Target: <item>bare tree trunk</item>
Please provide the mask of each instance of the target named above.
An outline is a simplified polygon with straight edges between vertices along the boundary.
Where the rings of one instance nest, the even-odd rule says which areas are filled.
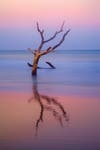
[[[37,72],[38,64],[40,56],[38,56],[34,55],[34,60],[32,70],[32,75],[37,75]]]

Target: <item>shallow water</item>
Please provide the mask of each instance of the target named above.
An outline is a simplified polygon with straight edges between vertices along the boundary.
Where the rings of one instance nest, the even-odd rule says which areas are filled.
[[[48,93],[48,89],[51,94],[57,93],[56,94],[64,95],[73,94],[92,96],[96,96],[99,97],[100,95],[100,52],[99,50],[75,51],[61,51],[59,50],[47,55],[40,59],[39,66],[40,66],[48,69],[38,69],[38,73],[37,80],[39,87],[39,89],[43,91]],[[31,69],[27,66],[27,62],[33,63],[32,62],[32,54],[31,54],[27,51],[1,51],[0,54],[0,90],[6,89],[9,90],[22,90],[20,91],[29,90],[30,92],[30,86],[32,82],[31,73]],[[49,61],[57,68],[55,69],[49,69],[48,70],[49,66],[44,62]],[[47,91],[46,87],[48,87]]]
[[[71,150],[93,150],[100,150],[100,116],[99,118],[100,110],[100,51],[93,51],[58,51],[48,55],[40,60],[39,66],[47,68],[38,70],[37,78],[32,79],[31,74],[31,69],[27,66],[27,62],[32,62],[32,55],[26,51],[1,51],[0,54],[0,150],[7,150],[11,149],[16,150],[31,150],[35,149],[38,150],[42,149],[47,150],[51,149],[66,150],[66,149]],[[48,69],[49,66],[44,62],[49,61],[56,66],[56,69]]]

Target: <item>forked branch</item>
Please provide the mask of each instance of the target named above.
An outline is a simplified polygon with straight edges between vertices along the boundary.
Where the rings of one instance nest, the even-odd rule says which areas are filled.
[[[56,38],[56,37],[59,33],[63,32],[63,27],[64,27],[65,22],[63,22],[59,30],[54,33],[54,35],[50,37],[49,39],[45,40],[45,38],[44,38],[44,30],[41,30],[39,26],[39,23],[37,22],[37,30],[40,33],[40,36],[41,36],[41,42],[38,48],[38,52],[40,52],[44,44],[54,39],[54,38]],[[63,35],[63,37],[60,42],[52,48],[52,50],[50,50],[49,48],[45,51],[47,55],[48,52],[50,52],[55,49],[56,47],[60,46],[60,44],[64,41],[65,38],[68,33],[70,31],[70,29],[69,30],[65,32],[65,34]],[[47,52],[46,51],[47,51]],[[44,55],[44,54],[43,55]]]
[[[36,23],[37,27],[37,30],[40,35],[41,39],[39,47],[38,47],[35,51],[30,48],[28,49],[33,55],[34,53],[34,57],[33,64],[32,66],[29,62],[28,64],[27,62],[28,66],[32,67],[32,76],[35,75],[36,77],[37,73],[37,69],[39,68],[38,65],[39,61],[41,57],[42,56],[54,51],[55,49],[61,45],[64,41],[67,35],[70,31],[70,29],[66,30],[66,32],[63,32],[63,30],[65,22],[63,22],[59,30],[54,33],[53,36],[52,36],[46,40],[45,39],[44,34],[44,30],[41,29],[38,22]],[[43,47],[45,43],[47,43],[52,40],[55,39],[58,34],[59,34],[62,33],[61,39],[56,44],[46,48],[47,49],[42,50]],[[47,63],[50,67],[54,69],[55,67],[53,65],[52,66],[50,62],[47,62]]]
[[[70,31],[70,29],[68,29],[63,35],[63,36],[59,43],[54,46],[53,46],[52,50],[54,50],[58,47],[64,42],[65,38]]]
[[[52,47],[49,47],[46,51],[45,49],[42,53],[41,51],[41,56],[49,53],[53,51],[63,43],[67,35],[70,31],[70,29],[68,30],[63,34],[62,39],[58,42],[60,43],[58,43]]]
[[[44,41],[44,43],[46,43],[54,39],[57,35],[58,34],[62,32],[63,32],[63,28],[65,23],[64,21],[63,24],[61,26],[60,30],[55,32],[54,35],[47,40]]]

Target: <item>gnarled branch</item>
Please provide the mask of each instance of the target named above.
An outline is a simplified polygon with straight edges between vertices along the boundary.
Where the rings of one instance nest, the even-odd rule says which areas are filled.
[[[44,41],[44,43],[46,43],[54,39],[59,33],[63,32],[63,28],[65,23],[64,21],[63,24],[61,26],[60,30],[55,32],[54,35],[47,40]]]
[[[70,29],[68,30],[63,34],[62,38],[59,42],[59,43],[52,47],[50,47],[46,50],[45,50],[42,52],[41,52],[40,56],[41,54],[41,56],[49,53],[53,51],[58,47],[64,42],[65,38],[70,31]]]
[[[65,22],[63,22],[59,30],[54,33],[54,35],[49,38],[50,39],[45,40],[44,35],[44,30],[41,30],[39,26],[39,24],[37,21],[37,30],[40,34],[41,38],[41,42],[38,48],[38,52],[40,52],[44,44],[54,39],[59,33],[63,32],[63,29]],[[58,44],[51,49],[53,50],[61,44],[59,43],[62,43],[64,41],[65,37],[68,33],[70,30],[69,30],[63,35],[63,39],[58,43],[60,44]],[[46,54],[50,52],[51,52],[49,48],[49,51],[48,49],[44,52],[46,52]]]

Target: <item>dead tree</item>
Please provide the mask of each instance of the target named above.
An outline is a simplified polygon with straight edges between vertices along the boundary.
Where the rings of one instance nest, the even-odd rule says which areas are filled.
[[[57,47],[58,47],[64,42],[65,38],[70,31],[70,29],[69,29],[65,32],[63,34],[61,39],[56,45],[48,47],[46,50],[42,50],[43,47],[45,43],[49,43],[48,42],[53,40],[54,39],[55,39],[58,34],[63,32],[64,22],[63,23],[58,31],[55,32],[53,36],[52,36],[46,40],[45,41],[44,34],[44,30],[41,30],[39,26],[39,23],[38,22],[36,23],[37,27],[37,31],[39,32],[41,39],[41,41],[39,47],[35,50],[34,50],[30,48],[28,48],[29,52],[30,50],[34,56],[33,63],[31,66],[28,62],[28,65],[32,67],[32,75],[36,75],[37,73],[38,63],[41,56],[42,58],[42,56],[54,51]],[[52,64],[48,63],[46,63],[52,67],[52,65],[54,69],[55,68]]]

